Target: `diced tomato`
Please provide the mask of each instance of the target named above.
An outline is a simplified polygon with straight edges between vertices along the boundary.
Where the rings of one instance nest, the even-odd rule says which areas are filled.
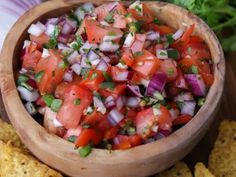
[[[46,104],[42,98],[43,97],[39,97],[36,102],[36,105],[38,105],[42,107],[45,107],[46,105]]]
[[[78,137],[82,131],[82,126],[78,125],[80,126],[75,127],[77,128],[72,128],[68,129],[66,133],[63,138],[67,140],[69,137],[74,136]]]
[[[130,110],[127,110],[126,114],[126,118],[129,118],[134,120],[137,114],[137,110],[133,109],[128,109]]]
[[[184,78],[182,71],[178,68],[177,67],[177,71],[178,75],[175,81],[174,82],[173,86],[174,86],[181,89],[188,89],[188,86]]]
[[[140,145],[142,143],[142,139],[141,136],[137,135],[129,135],[131,136],[123,135],[118,135],[114,138],[120,143],[114,145],[113,148],[114,149],[128,149],[132,147]]]
[[[103,39],[104,36],[109,35],[122,35],[123,33],[120,29],[112,27],[102,26],[101,27],[100,23],[95,20],[86,18],[85,21],[85,28],[88,40],[91,43],[100,43]]]
[[[106,98],[107,97],[112,96],[116,98],[121,95],[125,93],[127,85],[126,87],[126,84],[120,83],[122,84],[116,84],[115,88],[113,89],[108,89],[110,88],[104,89],[99,89],[99,93],[104,97]]]
[[[148,108],[139,112],[138,113],[136,117],[136,126],[137,134],[145,138],[149,137],[152,133],[152,127],[157,125],[157,123],[159,127],[163,129],[163,128],[166,129],[167,127],[170,128],[172,124],[171,116],[168,110],[168,109],[161,105],[159,111],[160,111],[160,115],[154,115],[153,110],[153,108]]]
[[[34,70],[41,57],[42,53],[40,51],[36,50],[36,51],[31,52],[33,53],[28,53],[24,55],[23,59],[23,63],[22,64],[23,68],[28,69]]]
[[[119,130],[120,129],[116,126],[114,127],[113,127],[106,131],[104,135],[104,139],[107,140],[113,139],[117,134]]]
[[[129,141],[132,146],[132,147],[140,145],[142,143],[142,139],[140,135],[132,135],[130,136],[129,137]]]
[[[155,31],[160,33],[162,35],[169,34],[173,34],[174,33],[174,29],[168,26],[164,25],[149,24],[151,25],[149,26],[148,27],[148,28]]]
[[[185,43],[186,45],[188,43],[193,32],[195,28],[195,24],[194,24],[190,26],[185,32],[179,40],[180,41]],[[178,41],[177,42],[178,44]]]
[[[79,123],[84,110],[92,103],[92,93],[88,90],[81,87],[77,85],[72,85],[66,90],[63,103],[57,115],[58,120],[64,127],[68,129],[71,128],[75,128]]]
[[[142,84],[142,80],[148,80],[150,79],[146,76],[145,76],[142,74],[138,72],[134,72],[130,81],[131,84],[138,85]]]
[[[193,118],[191,116],[186,114],[187,115],[181,115],[176,118],[173,122],[173,125],[182,125],[187,123]]]
[[[165,60],[160,60],[160,66],[159,71],[166,73],[167,77],[167,81],[169,81],[170,82],[175,80],[178,75],[178,73],[176,67],[177,64],[171,59],[163,59]]]
[[[83,147],[89,144],[90,142],[94,144],[95,145],[99,144],[101,142],[102,138],[101,134],[95,130],[91,128],[87,129],[83,129],[80,134],[77,138],[75,144],[76,147]]]
[[[30,40],[36,43],[37,43],[39,48],[42,48],[43,44],[45,44],[49,42],[50,38],[49,36],[44,33],[41,34],[41,35],[37,37],[37,36],[30,35]]]
[[[91,90],[94,91],[99,89],[99,85],[103,82],[105,78],[104,77],[102,71],[98,70],[91,70],[90,72],[89,70],[88,77],[84,79],[80,82],[80,85],[86,87]]]
[[[143,8],[143,15],[139,14],[136,9],[134,9],[128,8],[127,11],[131,14],[132,14],[133,17],[137,20],[144,22],[146,24],[153,22],[154,18],[150,10],[147,6],[146,4],[142,4]]]
[[[56,51],[49,49],[49,54],[51,55],[47,58],[41,58],[38,63],[35,69],[36,74],[43,71],[42,76],[38,82],[37,80],[37,83],[39,90],[41,94],[49,93],[53,93],[55,90],[57,85],[63,80],[63,76],[67,69],[67,66],[60,66],[65,62],[62,60],[63,56],[61,54]]]
[[[122,58],[121,56],[122,61],[124,61],[127,66],[131,67],[132,66],[134,62],[134,58],[132,54],[132,52],[127,50],[128,51],[126,51],[122,53]]]
[[[125,29],[127,25],[127,22],[124,16],[119,14],[114,14],[113,19],[114,17],[114,23],[111,25],[116,28]]]
[[[119,144],[112,145],[114,146],[112,148],[115,150],[124,150],[128,149],[132,147],[130,142],[128,141],[124,141]]]
[[[146,50],[143,50],[139,55],[135,57],[135,62],[133,66],[131,68],[136,71],[144,75],[144,76],[148,76],[154,74],[159,68],[160,64],[160,60],[156,58],[153,54]]]
[[[105,118],[101,119],[99,123],[96,125],[95,124],[95,129],[100,132],[103,133],[104,133],[109,129],[112,127],[110,123],[107,118],[106,116]]]
[[[99,112],[95,111],[94,111],[90,114],[86,114],[88,115],[83,116],[83,121],[82,119],[81,125],[89,124],[87,125],[91,126],[94,126],[98,124],[101,120],[106,118],[106,116]]]
[[[140,52],[143,50],[145,41],[146,39],[146,34],[135,34],[135,39],[133,43],[130,48],[133,53]]]

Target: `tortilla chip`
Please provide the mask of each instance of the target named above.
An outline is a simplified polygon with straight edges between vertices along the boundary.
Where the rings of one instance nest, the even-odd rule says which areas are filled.
[[[25,149],[25,147],[23,143],[21,141],[19,137],[13,128],[12,125],[9,124],[0,119],[0,140],[4,142],[5,143],[11,142],[12,145],[16,147]]]
[[[194,176],[197,177],[215,177],[205,166],[203,163],[200,162],[196,164],[195,167]]]
[[[236,177],[236,122],[234,121],[224,120],[221,124],[219,129],[219,133],[213,149],[209,157],[208,166],[210,170],[215,176],[220,177]]]
[[[192,174],[190,170],[187,165],[183,162],[179,162],[171,168],[163,172],[156,175],[155,177],[192,177]]]
[[[48,167],[37,160],[32,156],[28,154],[24,153],[23,149],[13,147],[10,145],[4,143],[0,143],[0,176],[3,177],[61,177],[63,176],[59,173]]]

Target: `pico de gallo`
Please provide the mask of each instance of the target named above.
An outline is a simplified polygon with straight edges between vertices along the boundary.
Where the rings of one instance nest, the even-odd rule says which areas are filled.
[[[179,29],[174,29],[159,20],[152,12],[146,4],[137,1],[126,8],[121,2],[111,2],[97,7],[90,3],[85,3],[70,13],[31,24],[28,29],[29,38],[24,43],[20,58],[21,66],[17,79],[17,89],[28,112],[37,120],[41,120],[42,124],[48,131],[74,143],[81,156],[85,157],[91,152],[93,147],[113,150],[129,148],[154,141],[167,136],[173,131],[189,122],[204,103],[208,91],[214,81],[211,56],[210,52],[205,42],[194,33],[195,24],[188,26],[184,25]]]

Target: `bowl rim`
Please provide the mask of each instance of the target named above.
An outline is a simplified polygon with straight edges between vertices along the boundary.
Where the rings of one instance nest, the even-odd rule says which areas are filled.
[[[74,162],[80,161],[81,163],[90,164],[95,164],[99,163],[109,165],[117,164],[118,163],[122,164],[125,156],[127,157],[125,163],[127,164],[149,159],[158,154],[160,155],[175,151],[176,148],[184,144],[186,145],[186,140],[200,134],[197,130],[206,125],[215,110],[214,110],[219,104],[223,91],[225,72],[225,62],[223,52],[218,40],[212,30],[201,19],[182,8],[168,3],[148,1],[144,1],[143,3],[154,3],[161,7],[168,6],[184,13],[196,23],[201,23],[201,27],[206,29],[207,36],[209,36],[213,41],[212,46],[210,46],[211,54],[213,49],[217,49],[217,53],[211,55],[215,57],[214,64],[214,72],[215,80],[207,95],[206,101],[191,121],[184,126],[172,133],[167,137],[154,142],[138,146],[125,151],[119,150],[114,151],[110,154],[108,150],[100,149],[94,149],[91,155],[84,159],[79,157],[73,149],[73,144],[66,141],[49,133],[35,121],[26,111],[17,92],[13,73],[14,73],[12,65],[17,45],[20,46],[19,41],[23,41],[23,34],[31,23],[50,11],[62,8],[68,8],[89,1],[74,1],[72,0],[67,3],[58,0],[55,6],[55,1],[47,2],[41,4],[26,12],[14,25],[9,32],[4,42],[1,54],[0,63],[0,75],[1,91],[5,108],[10,119],[17,132],[22,140],[27,146],[32,145],[29,149],[40,159],[43,158],[35,151],[40,148],[43,155],[48,155],[48,150],[53,147],[57,149],[59,144],[60,150],[53,154],[57,159],[64,159],[65,155]],[[25,127],[29,128],[30,133],[22,133]],[[48,165],[58,169],[58,166],[52,163]],[[48,7],[53,9],[43,11],[39,10]],[[135,154],[142,154],[141,158],[135,156]],[[20,110],[21,115],[17,114],[15,110]],[[33,127],[38,127],[36,132]],[[33,16],[33,12],[37,12],[37,14]],[[15,44],[13,46],[9,47],[11,43]],[[40,142],[35,142],[36,140],[43,140]],[[167,149],[166,144],[170,144]],[[32,127],[26,127],[30,124]],[[102,1],[105,2],[113,2],[111,1]],[[54,5],[54,9],[52,8],[52,4]],[[211,104],[211,107],[206,107]]]

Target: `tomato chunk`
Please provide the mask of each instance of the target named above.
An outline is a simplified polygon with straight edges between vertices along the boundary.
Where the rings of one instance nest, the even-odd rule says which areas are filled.
[[[57,115],[58,120],[64,127],[68,129],[71,128],[75,128],[79,123],[84,110],[92,103],[92,93],[88,90],[81,87],[77,85],[72,85],[66,90],[63,103]]]
[[[77,138],[75,144],[76,147],[83,147],[89,144],[90,142],[94,144],[95,145],[99,144],[102,138],[101,134],[93,129],[91,128],[87,129],[83,129],[80,134]]]

